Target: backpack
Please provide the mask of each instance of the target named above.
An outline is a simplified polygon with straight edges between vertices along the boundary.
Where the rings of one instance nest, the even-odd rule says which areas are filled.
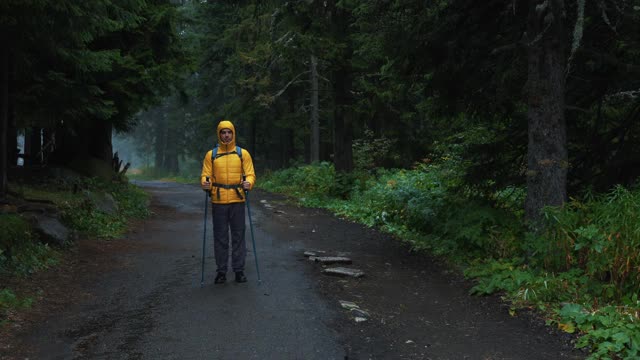
[[[218,154],[218,150],[219,148],[217,144],[212,150],[211,163],[211,173],[214,174],[214,160],[218,158],[226,155],[230,155],[236,153],[239,157],[241,161],[241,166],[243,174],[242,178],[245,179],[244,172],[243,162],[242,155],[242,148],[236,145],[236,151],[227,152]],[[239,190],[238,189],[242,185],[227,185],[223,184],[213,183],[212,185],[217,188],[217,196],[220,200],[220,188],[231,189],[235,189],[236,193],[240,199],[244,199]]]

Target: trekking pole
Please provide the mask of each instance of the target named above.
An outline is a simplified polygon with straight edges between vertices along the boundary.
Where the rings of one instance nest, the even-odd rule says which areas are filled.
[[[245,190],[245,196],[247,207],[247,211],[248,213],[251,236],[253,246],[254,256],[256,266],[256,270],[259,284],[261,283],[261,279],[259,270],[258,259],[255,240],[254,238],[254,234],[251,216],[251,212],[250,208],[248,190]]]
[[[204,281],[205,258],[206,242],[207,215],[209,192],[205,191],[205,201],[204,206],[205,204],[204,219],[204,231],[203,235],[202,256],[201,277],[201,282],[200,286],[203,287]],[[206,180],[208,183],[209,179],[207,176]]]

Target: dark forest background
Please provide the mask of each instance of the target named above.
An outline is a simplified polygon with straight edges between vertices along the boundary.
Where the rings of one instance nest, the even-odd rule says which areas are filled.
[[[617,0],[585,1],[395,1],[114,1],[95,3],[68,1],[3,1],[0,23],[3,48],[1,66],[3,193],[18,157],[16,138],[23,134],[25,166],[68,166],[95,173],[100,161],[110,165],[113,156],[112,131],[127,135],[144,165],[175,174],[199,161],[203,153],[213,145],[213,130],[220,119],[235,121],[241,144],[253,153],[259,169],[279,169],[293,164],[331,161],[338,172],[350,173],[354,168],[353,145],[359,141],[385,138],[389,144],[369,167],[406,168],[436,153],[454,150],[470,164],[464,181],[487,192],[513,185],[527,187],[527,218],[536,219],[543,205],[558,205],[586,190],[606,191],[616,184],[632,184],[638,176],[640,111],[638,50],[640,13],[637,2]]]
[[[145,215],[144,194],[127,184],[125,175],[175,176],[197,182],[204,154],[214,146],[216,124],[226,118],[236,125],[239,145],[252,153],[260,187],[297,197],[303,204],[328,208],[341,216],[387,231],[411,246],[465,265],[466,275],[476,280],[475,294],[501,293],[511,307],[541,310],[550,325],[582,335],[575,346],[588,348],[592,358],[637,358],[640,353],[640,300],[640,188],[636,187],[640,169],[640,0],[432,0],[333,0],[249,1],[127,0],[85,1],[63,0],[3,0],[0,6],[0,205],[16,214],[0,214],[2,228],[0,247],[0,268],[30,269],[17,250],[31,230],[15,204],[63,184],[58,202],[72,227],[92,230],[99,236],[119,237],[133,213]],[[99,215],[80,198],[80,187],[117,194],[123,182],[127,191],[118,196],[134,208],[111,218]],[[87,180],[66,183],[55,179],[73,175]],[[40,246],[37,253],[48,254],[47,246]]]

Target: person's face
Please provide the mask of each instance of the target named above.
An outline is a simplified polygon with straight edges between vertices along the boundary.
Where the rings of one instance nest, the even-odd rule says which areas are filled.
[[[229,129],[222,129],[220,132],[220,137],[223,143],[227,144],[232,141],[233,136],[233,132]]]

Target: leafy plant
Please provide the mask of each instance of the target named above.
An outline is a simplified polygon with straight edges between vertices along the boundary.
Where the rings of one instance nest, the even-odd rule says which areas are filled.
[[[9,289],[0,289],[0,326],[6,321],[7,312],[14,309],[27,308],[31,306],[33,302],[33,299],[29,297],[23,298],[18,297],[14,292]]]
[[[318,206],[329,198],[335,183],[335,170],[332,164],[325,162],[312,165],[306,165],[290,168],[275,172],[265,178],[258,183],[261,188],[271,191],[283,193],[299,198],[300,202],[308,206]]]
[[[640,277],[637,269],[640,269],[640,188],[629,190],[621,186],[617,186],[607,194],[589,198],[584,202],[573,200],[562,209],[550,208],[546,210],[545,215],[549,225],[545,234],[536,240],[536,259],[549,269],[556,270],[578,267],[594,280],[609,282],[612,286],[601,296],[618,299],[640,288]]]
[[[100,183],[89,184],[89,189],[96,191],[103,191],[112,194],[118,205],[118,211],[114,214],[109,214],[98,211],[94,208],[94,204],[86,198],[77,198],[70,201],[65,201],[59,204],[62,211],[62,219],[69,224],[72,228],[90,236],[95,236],[103,238],[115,238],[121,235],[126,229],[128,222],[131,218],[143,218],[149,215],[148,204],[148,195],[144,191],[133,185],[126,183]]]
[[[558,326],[569,332],[579,331],[584,334],[578,340],[576,347],[581,348],[590,347],[592,352],[588,359],[608,359],[615,358],[634,359],[640,357],[640,321],[638,317],[638,311],[640,311],[640,303],[637,299],[637,294],[634,294],[633,303],[625,306],[608,306],[595,310],[588,310],[582,305],[570,303],[563,306],[558,312]]]
[[[9,274],[14,274],[20,276],[25,276],[36,271],[47,267],[57,262],[57,252],[45,244],[40,243],[27,221],[18,215],[8,214],[0,214],[0,273]]]

